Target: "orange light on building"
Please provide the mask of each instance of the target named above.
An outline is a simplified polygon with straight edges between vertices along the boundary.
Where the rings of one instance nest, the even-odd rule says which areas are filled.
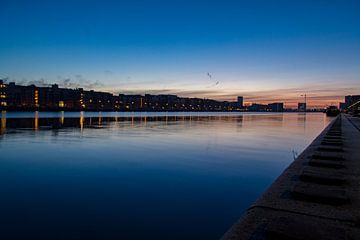
[[[38,90],[35,90],[34,95],[34,102],[36,107],[39,107],[39,94]]]
[[[3,107],[7,106],[6,97],[6,92],[4,90],[6,89],[3,89],[7,87],[6,86],[5,84],[0,84],[0,106],[4,106]]]

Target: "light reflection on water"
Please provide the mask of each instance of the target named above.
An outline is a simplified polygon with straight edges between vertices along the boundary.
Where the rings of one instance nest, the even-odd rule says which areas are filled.
[[[241,214],[272,182],[293,159],[293,151],[300,153],[320,132],[331,121],[321,113],[304,114],[300,113],[268,114],[242,113],[49,113],[3,113],[1,120],[0,145],[0,239],[81,239],[217,239],[238,219]]]

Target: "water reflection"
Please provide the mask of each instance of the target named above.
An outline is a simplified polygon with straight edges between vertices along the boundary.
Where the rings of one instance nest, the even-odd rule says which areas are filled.
[[[332,120],[321,114],[246,114],[206,113],[89,113],[85,112],[69,113],[1,113],[0,162],[0,239],[190,239],[218,239],[241,214],[272,182],[292,160],[292,150],[299,152]]]
[[[191,122],[205,122],[216,121],[235,122],[241,127],[244,117],[246,121],[264,120],[265,119],[274,120],[274,123],[283,121],[283,115],[271,116],[260,115],[262,117],[249,115],[227,116],[180,116],[167,116],[169,115],[161,116],[125,116],[121,117],[117,116],[107,117],[102,117],[101,113],[97,116],[89,117],[84,117],[84,112],[80,112],[78,117],[65,117],[63,111],[58,119],[54,117],[50,118],[45,117],[39,118],[39,113],[35,111],[34,117],[14,118],[7,118],[5,110],[3,111],[1,121],[1,130],[0,134],[5,134],[7,129],[38,130],[46,130],[68,128],[78,128],[82,130],[85,128],[100,128],[105,126],[120,127],[117,123],[131,122],[132,127],[136,126],[145,127],[147,126],[148,122],[157,122],[166,126],[169,124],[175,124],[187,122],[191,125]]]
[[[78,117],[70,116],[72,117],[65,117],[62,111],[59,118],[53,117],[39,117],[39,112],[34,112],[33,117],[24,117],[20,118],[8,117],[5,111],[3,110],[1,120],[1,130],[0,134],[6,133],[6,129],[24,129],[43,130],[69,128],[78,128],[82,130],[85,128],[100,128],[104,126],[108,126],[117,127],[116,123],[123,122],[131,122],[131,126],[146,126],[148,122],[158,122],[165,125],[184,122],[188,122],[190,124],[193,122],[208,122],[213,121],[236,122],[238,127],[242,126],[243,121],[249,122],[266,121],[274,126],[282,126],[284,122],[284,117],[288,114],[270,114],[252,115],[248,114],[240,115],[228,115],[192,116],[193,115],[173,116],[164,115],[158,116],[137,115],[125,116],[109,116],[103,117],[101,113],[96,116],[86,117],[83,111],[79,113]],[[306,116],[301,113],[296,115],[298,124],[305,128]],[[324,117],[324,125],[327,121]]]
[[[80,115],[80,120],[79,118],[80,126],[81,132],[83,130],[84,124],[84,119],[83,112],[81,112]]]
[[[5,133],[6,129],[6,119],[7,121],[6,116],[6,112],[4,111],[2,111],[1,116],[1,122],[0,135]]]

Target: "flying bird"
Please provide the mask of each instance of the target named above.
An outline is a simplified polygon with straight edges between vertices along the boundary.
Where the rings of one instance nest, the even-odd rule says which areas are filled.
[[[210,88],[216,86],[220,83],[219,82],[218,80],[217,82],[207,87]],[[207,76],[209,77],[210,81],[213,77],[208,71],[207,74]]]

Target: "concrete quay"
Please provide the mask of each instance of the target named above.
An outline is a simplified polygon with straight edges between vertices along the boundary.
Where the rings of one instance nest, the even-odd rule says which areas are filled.
[[[277,179],[270,187],[245,213],[222,238],[222,240],[248,240],[273,239],[310,240],[315,239],[338,240],[347,239],[351,240],[360,239],[360,119],[342,114],[335,119],[328,126]]]

